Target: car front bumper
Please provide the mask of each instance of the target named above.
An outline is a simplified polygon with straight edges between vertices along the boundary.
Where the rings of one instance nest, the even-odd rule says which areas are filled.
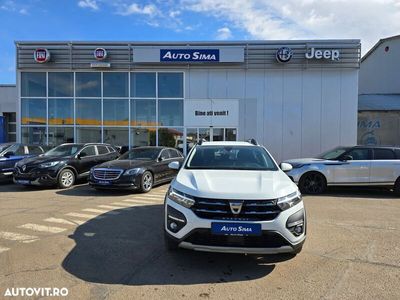
[[[109,189],[120,190],[118,189],[135,190],[139,188],[140,188],[140,184],[141,176],[137,175],[121,175],[118,179],[112,180],[103,180],[97,179],[91,174],[88,181],[90,186],[97,189]]]
[[[169,238],[174,240],[180,247],[193,250],[202,251],[232,253],[263,254],[293,253],[300,249],[305,241],[306,237],[306,217],[303,201],[290,208],[280,213],[275,219],[267,221],[240,221],[208,219],[199,218],[193,211],[178,204],[166,197],[165,202],[165,211],[169,206],[183,214],[186,220],[186,224],[177,232],[173,233],[168,226],[168,217],[166,212],[165,215],[165,231]],[[213,222],[224,223],[256,223],[261,224],[262,235],[258,236],[245,236],[215,235],[211,233],[211,227]],[[304,225],[302,234],[296,236],[286,227],[289,217],[301,212],[303,212],[303,219]]]
[[[20,172],[19,168],[15,168],[13,175],[13,179],[14,183],[23,185],[46,186],[53,186],[57,184],[58,169],[54,169],[50,168],[42,169],[38,168],[26,173]]]

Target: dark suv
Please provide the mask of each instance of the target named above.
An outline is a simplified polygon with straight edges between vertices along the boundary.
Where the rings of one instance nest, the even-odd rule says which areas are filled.
[[[61,188],[67,188],[72,186],[77,179],[87,178],[89,174],[90,169],[94,166],[101,163],[118,158],[119,154],[114,147],[107,144],[100,144],[90,143],[88,144],[63,144],[54,148],[43,155],[38,157],[24,159],[17,163],[13,174],[15,183],[25,185],[33,185],[52,186],[57,185]]]
[[[12,176],[15,164],[19,161],[25,158],[39,155],[44,153],[48,150],[47,146],[31,145],[26,145],[18,143],[6,143],[4,144],[0,144],[0,180],[7,179],[7,180],[12,179]]]

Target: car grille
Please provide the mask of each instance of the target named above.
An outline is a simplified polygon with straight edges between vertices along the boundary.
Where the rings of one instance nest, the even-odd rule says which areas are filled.
[[[94,169],[93,171],[93,175],[95,179],[102,180],[114,180],[118,179],[121,175],[123,171],[124,170],[118,169]]]
[[[277,200],[243,200],[243,204],[240,213],[234,214],[231,209],[230,204],[232,202],[241,202],[238,200],[231,200],[196,198],[195,203],[191,208],[191,209],[198,217],[206,219],[228,220],[261,221],[272,220],[276,218],[281,211],[277,205]]]
[[[29,173],[34,169],[38,166],[37,165],[29,166],[30,165],[25,165],[25,170],[23,170],[23,166],[18,166],[17,168],[18,172],[22,174],[25,173]]]
[[[279,233],[273,232],[264,231],[261,236],[240,236],[218,235],[213,235],[209,229],[197,229],[183,240],[190,243],[197,245],[212,246],[231,247],[243,247],[266,248],[277,248],[285,246],[290,246],[289,242],[283,238]]]

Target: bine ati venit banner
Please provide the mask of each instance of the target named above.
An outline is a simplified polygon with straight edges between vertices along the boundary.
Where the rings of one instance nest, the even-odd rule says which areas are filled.
[[[185,100],[184,113],[184,118],[185,126],[194,127],[207,127],[211,126],[226,127],[237,127],[239,122],[239,101],[234,99],[235,100],[224,100],[204,99],[196,100],[190,99],[192,100]]]

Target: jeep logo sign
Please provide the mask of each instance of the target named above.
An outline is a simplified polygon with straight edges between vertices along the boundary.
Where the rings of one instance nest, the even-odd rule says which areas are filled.
[[[160,61],[163,62],[219,62],[219,49],[160,49]]]
[[[305,54],[306,59],[314,59],[312,58],[319,59],[329,59],[333,61],[338,60],[339,60],[340,54],[339,50],[335,49],[328,49],[326,50],[311,48],[308,53],[307,51]]]

